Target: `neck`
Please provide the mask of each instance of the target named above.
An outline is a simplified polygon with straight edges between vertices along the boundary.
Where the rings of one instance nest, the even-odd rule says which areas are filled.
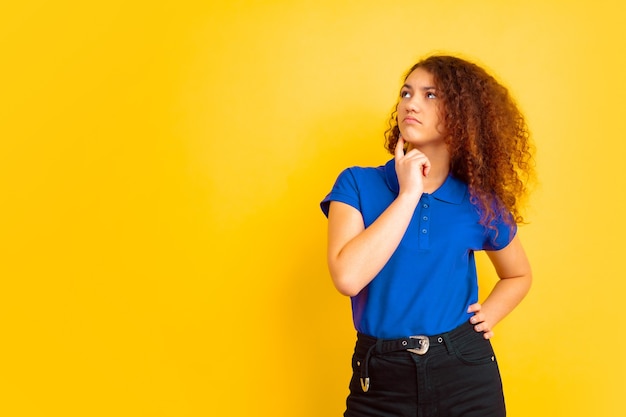
[[[435,191],[444,183],[450,172],[450,156],[446,147],[438,147],[432,148],[428,147],[418,148],[422,152],[427,156],[431,164],[431,168],[427,177],[424,178],[424,193],[431,193]],[[410,144],[408,150],[412,148]]]

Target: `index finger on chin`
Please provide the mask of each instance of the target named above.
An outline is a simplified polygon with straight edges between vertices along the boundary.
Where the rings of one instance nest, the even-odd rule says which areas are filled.
[[[400,157],[404,156],[404,141],[402,137],[403,136],[399,136],[395,148],[395,154],[396,158],[400,158]]]

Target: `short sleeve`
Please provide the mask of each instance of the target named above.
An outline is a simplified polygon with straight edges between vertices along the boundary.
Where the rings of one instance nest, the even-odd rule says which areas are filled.
[[[338,201],[349,205],[356,208],[357,210],[361,211],[361,207],[357,182],[351,168],[348,168],[341,172],[329,194],[321,201],[320,206],[325,216],[328,216],[330,201]]]
[[[492,223],[496,228],[487,228],[487,236],[485,240],[483,249],[485,250],[496,251],[505,248],[514,238],[517,232],[517,224],[514,222],[511,214],[507,214],[509,221],[504,221],[504,216],[500,216]]]

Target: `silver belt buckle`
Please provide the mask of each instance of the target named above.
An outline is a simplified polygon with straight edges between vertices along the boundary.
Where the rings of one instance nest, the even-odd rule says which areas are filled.
[[[410,336],[411,339],[418,339],[419,341],[420,347],[418,348],[412,348],[406,350],[408,351],[419,355],[423,355],[426,354],[429,348],[429,338],[426,336]]]

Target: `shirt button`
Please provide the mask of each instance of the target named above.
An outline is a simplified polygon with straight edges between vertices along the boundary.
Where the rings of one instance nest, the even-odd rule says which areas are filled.
[[[422,229],[422,233],[425,234],[428,232],[427,229]]]
[[[423,219],[425,221],[429,220],[428,219],[428,217],[427,216],[423,216],[422,220]]]
[[[423,204],[423,208],[425,208],[425,209],[429,207],[429,205],[425,203]]]

